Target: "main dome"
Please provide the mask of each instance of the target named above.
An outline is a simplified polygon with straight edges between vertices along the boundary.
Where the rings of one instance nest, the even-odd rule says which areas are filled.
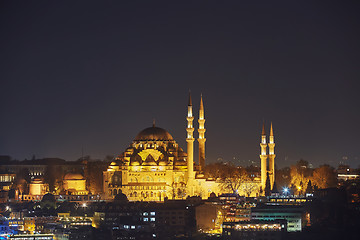
[[[166,140],[173,140],[173,138],[169,132],[168,132],[164,129],[158,127],[152,126],[154,127],[150,127],[143,130],[136,136],[134,140],[137,141],[149,141],[153,140],[157,141]]]

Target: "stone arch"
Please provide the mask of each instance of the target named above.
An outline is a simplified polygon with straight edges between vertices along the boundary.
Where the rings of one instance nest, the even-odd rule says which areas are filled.
[[[136,182],[137,184],[138,180],[136,177],[131,177],[130,180],[130,182]]]
[[[153,178],[151,176],[147,175],[143,177],[142,180],[144,182],[153,182]]]
[[[111,178],[111,183],[115,185],[121,185],[122,183],[122,177],[121,172],[115,172]]]

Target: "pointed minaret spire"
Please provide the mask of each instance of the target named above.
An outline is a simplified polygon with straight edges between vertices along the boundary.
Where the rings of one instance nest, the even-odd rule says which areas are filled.
[[[199,161],[200,171],[203,171],[205,167],[205,141],[206,143],[205,133],[206,129],[205,128],[204,109],[203,103],[202,94],[201,95],[200,106],[198,123],[199,123],[198,133],[199,135],[198,141],[199,143]]]
[[[189,89],[189,97],[188,106],[192,106],[191,92]]]
[[[270,137],[275,135],[273,135],[273,130],[272,123],[271,121],[270,135]]]
[[[266,135],[265,130],[265,123],[263,120],[262,131],[262,136]]]

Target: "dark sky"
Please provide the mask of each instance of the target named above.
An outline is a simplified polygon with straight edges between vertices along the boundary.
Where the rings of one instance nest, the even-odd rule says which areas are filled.
[[[259,162],[259,145],[262,121],[265,120],[267,131],[272,120],[274,128],[276,145],[276,162],[279,167],[288,166],[303,158],[315,166],[326,163],[336,166],[345,156],[353,167],[360,166],[360,82],[360,5],[353,1],[259,1],[247,5],[239,1],[118,1],[111,3],[107,1],[2,1],[0,12],[0,76],[1,82],[0,155],[10,155],[16,159],[54,157],[74,160],[81,157],[82,147],[86,155],[101,159],[108,155],[121,154],[141,130],[151,126],[154,117],[158,126],[167,129],[184,149],[188,90],[192,89],[195,117],[197,117],[201,92],[205,103],[207,163],[220,159],[246,165],[249,160]]]

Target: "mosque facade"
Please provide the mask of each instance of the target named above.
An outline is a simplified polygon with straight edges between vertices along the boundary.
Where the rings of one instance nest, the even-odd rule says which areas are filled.
[[[218,195],[225,192],[220,179],[206,179],[203,173],[205,165],[205,144],[206,140],[205,135],[205,120],[203,99],[201,95],[198,123],[198,163],[194,163],[194,145],[195,139],[193,135],[195,129],[193,123],[194,119],[191,95],[189,93],[189,100],[186,121],[187,119],[186,134],[187,149],[186,153],[166,130],[155,126],[150,127],[143,130],[138,134],[128,148],[109,165],[107,170],[103,172],[103,191],[106,199],[113,199],[117,194],[122,192],[128,197],[129,201],[164,201],[166,198],[171,199],[184,199],[188,196],[199,196],[202,198],[208,198],[212,192]],[[274,163],[275,155],[266,155],[266,135],[264,140],[264,130],[261,142],[261,179],[256,179],[251,183],[256,185],[258,191],[254,191],[253,195],[257,196],[261,194],[261,189],[264,189],[267,173],[272,179],[272,187],[274,178]],[[270,136],[271,145],[273,154],[274,148],[273,137]],[[272,159],[268,167],[267,160],[268,158]],[[265,181],[263,183],[263,173],[265,177]]]

